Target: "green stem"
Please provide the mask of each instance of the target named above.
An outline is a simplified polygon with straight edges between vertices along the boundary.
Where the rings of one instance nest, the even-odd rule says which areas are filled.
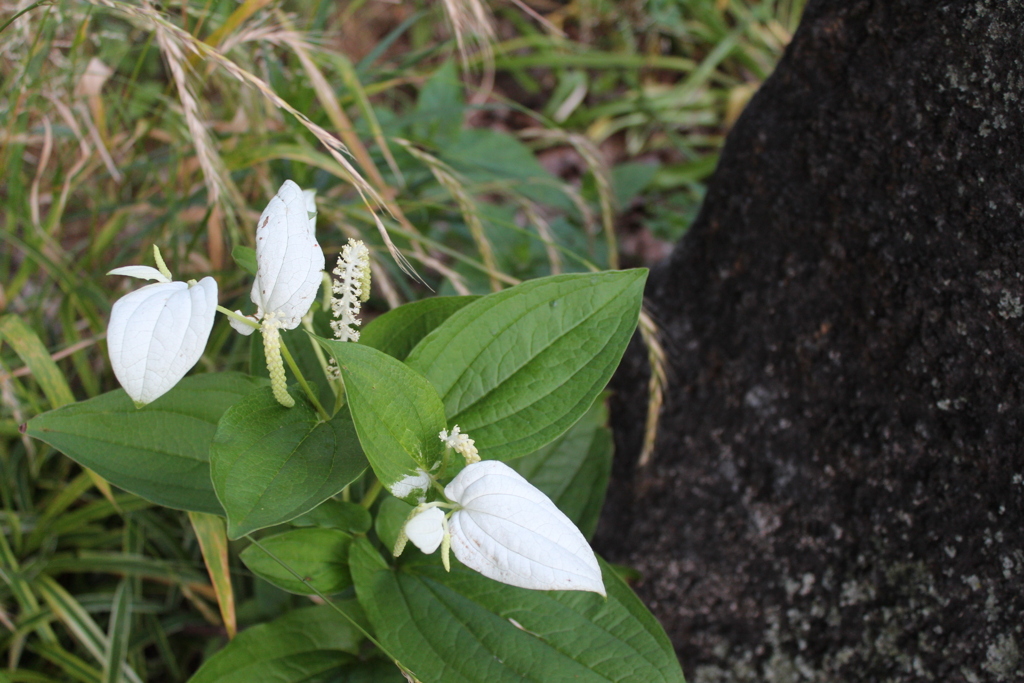
[[[281,340],[281,348],[284,358],[303,390],[323,421],[328,421],[332,418],[324,409],[312,388],[306,381],[297,364],[293,358],[283,338]]]
[[[384,487],[379,479],[375,479],[373,483],[360,502],[360,505],[366,509],[370,508]]]
[[[21,16],[40,6],[48,6],[52,4],[46,0],[41,0],[24,9],[18,12],[0,27],[0,32],[2,32],[16,20]]]

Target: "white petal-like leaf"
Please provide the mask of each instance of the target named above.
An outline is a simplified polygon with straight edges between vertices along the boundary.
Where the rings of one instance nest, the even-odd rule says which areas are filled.
[[[244,336],[250,336],[257,328],[243,323],[232,317],[229,317],[228,320],[231,327]],[[244,316],[240,310],[236,310],[235,313],[251,320],[254,322],[258,323],[258,320],[253,316]]]
[[[488,577],[506,584],[537,590],[583,590],[606,594],[597,560],[585,538],[568,517],[561,512],[549,498],[512,469],[500,461],[488,460],[467,466],[445,489],[445,495],[463,507],[450,517],[451,550],[462,563]]]
[[[396,482],[389,487],[390,493],[397,498],[405,500],[414,493],[421,498],[429,487],[431,480],[430,475],[421,469],[417,468],[414,474],[407,475],[402,479]]]
[[[274,315],[280,322],[283,329],[295,329],[314,301],[325,263],[324,255],[315,237],[314,231],[315,221],[309,218],[308,200],[297,184],[288,179],[282,186],[260,217],[256,234],[256,250],[257,272],[251,293],[252,301],[259,307],[261,316]]]
[[[217,284],[213,278],[207,277],[192,287],[183,282],[159,283],[145,286],[119,299],[112,308],[107,337],[108,348],[113,370],[122,387],[136,403],[143,404],[151,402],[173,387],[194,366],[204,351],[214,320],[217,302]]]
[[[172,282],[165,275],[155,268],[147,266],[139,266],[127,266],[116,268],[108,272],[107,275],[117,275],[130,277],[147,280],[154,280],[160,283],[167,283]]]
[[[444,513],[439,507],[431,507],[415,515],[406,523],[404,530],[409,540],[423,552],[427,554],[433,553],[440,545],[443,537],[443,527]]]

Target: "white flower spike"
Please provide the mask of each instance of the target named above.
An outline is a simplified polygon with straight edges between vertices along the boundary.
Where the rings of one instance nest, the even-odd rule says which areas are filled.
[[[466,434],[460,433],[460,428],[456,424],[449,435],[448,430],[443,430],[439,433],[439,437],[446,445],[462,455],[465,459],[467,464],[471,464],[480,462],[480,458],[474,440],[469,438]]]
[[[370,293],[370,280],[369,251],[361,241],[350,238],[342,250],[333,273],[338,279],[333,282],[332,288],[333,296],[331,302],[332,312],[336,319],[331,324],[335,338],[344,341],[358,341],[359,335],[358,327],[361,323],[359,316],[362,303],[368,300]]]
[[[156,284],[147,285],[122,297],[113,305],[107,333],[108,351],[115,376],[137,406],[149,403],[170,390],[198,361],[204,350],[213,325],[217,303],[217,284],[213,278],[207,277],[198,282],[173,282],[155,246],[154,248],[160,270],[145,266],[128,266],[112,270],[109,274],[156,280]]]
[[[286,407],[294,406],[294,400],[287,392],[281,345],[280,331],[296,328],[313,303],[320,284],[325,263],[324,255],[315,237],[316,208],[313,190],[302,191],[292,180],[286,180],[259,218],[256,234],[256,251],[257,271],[250,298],[257,306],[257,314],[249,319],[259,323],[275,398]],[[243,334],[251,334],[254,328],[232,319],[232,327]]]

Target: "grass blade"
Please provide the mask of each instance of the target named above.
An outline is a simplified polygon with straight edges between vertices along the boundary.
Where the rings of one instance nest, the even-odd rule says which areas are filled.
[[[129,580],[122,580],[119,584],[114,595],[107,636],[109,641],[103,671],[102,683],[119,683],[123,680],[122,673],[126,667],[126,660],[131,629],[133,602],[133,593]]]
[[[233,639],[237,631],[234,595],[230,577],[230,570],[225,520],[219,516],[197,512],[189,512],[189,517],[196,534],[210,578],[216,595],[224,625],[229,637]]]

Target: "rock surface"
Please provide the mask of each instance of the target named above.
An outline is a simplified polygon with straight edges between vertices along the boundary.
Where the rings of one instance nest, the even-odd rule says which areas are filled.
[[[646,468],[636,468],[647,383],[642,349],[635,344],[615,380],[616,478],[597,536],[599,551],[644,573],[636,589],[667,628],[691,683],[738,681],[1024,681],[1024,131],[1024,2],[1017,0],[812,1],[784,58],[731,132],[700,216],[667,263],[653,273],[648,295],[670,357],[670,386],[655,458]]]

